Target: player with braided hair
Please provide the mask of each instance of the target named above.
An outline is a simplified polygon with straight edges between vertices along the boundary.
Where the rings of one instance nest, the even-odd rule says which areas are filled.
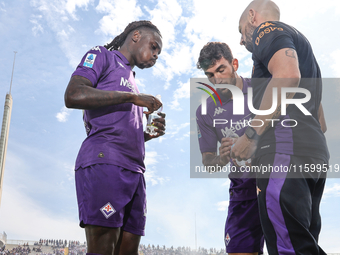
[[[138,254],[138,248],[141,237],[144,233],[146,214],[146,201],[144,173],[145,169],[144,160],[145,149],[144,142],[165,134],[165,114],[154,121],[157,134],[152,136],[143,132],[143,124],[142,119],[144,106],[148,109],[144,113],[149,114],[160,108],[162,103],[152,95],[140,94],[134,78],[136,73],[131,70],[136,66],[141,69],[153,67],[163,46],[159,30],[150,21],[137,21],[129,24],[124,31],[109,44],[104,47],[96,46],[86,53],[72,76],[65,93],[65,104],[68,108],[85,109],[83,117],[87,136],[82,145],[78,154],[75,167],[75,178],[80,222],[80,226],[85,228],[88,250],[88,254]]]
[[[138,28],[148,28],[153,30],[158,33],[161,38],[161,34],[160,32],[155,25],[154,25],[149,21],[134,21],[129,24],[122,33],[114,38],[111,43],[108,44],[104,46],[107,49],[111,51],[114,50],[118,50],[119,48],[124,42],[128,34],[132,31]]]

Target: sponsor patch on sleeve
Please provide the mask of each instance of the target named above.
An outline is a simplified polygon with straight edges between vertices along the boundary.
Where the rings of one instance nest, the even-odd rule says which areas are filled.
[[[85,59],[83,66],[85,66],[91,68],[92,68],[95,61],[97,55],[92,53],[88,53]]]
[[[198,138],[201,138],[202,137],[201,132],[197,123],[197,130]]]

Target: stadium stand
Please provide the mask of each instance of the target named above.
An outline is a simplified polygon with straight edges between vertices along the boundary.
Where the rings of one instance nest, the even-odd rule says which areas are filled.
[[[41,239],[33,244],[29,244],[29,242],[18,244],[7,244],[0,248],[0,255],[86,255],[86,243],[81,244],[80,242],[76,241],[69,241],[53,240]],[[212,248],[208,249],[200,247],[196,250],[189,247],[178,247],[176,248],[172,246],[170,247],[156,245],[145,245],[141,244],[139,247],[139,255],[224,255],[226,254],[224,249],[216,250],[218,249]],[[327,255],[340,255],[340,253],[330,253]],[[13,239],[8,241],[14,241]]]

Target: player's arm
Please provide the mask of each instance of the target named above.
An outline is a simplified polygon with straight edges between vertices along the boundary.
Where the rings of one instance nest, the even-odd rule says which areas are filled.
[[[272,76],[271,80],[267,86],[263,97],[260,106],[259,110],[266,110],[271,108],[272,104],[272,89],[277,87],[277,106],[275,110],[272,114],[264,115],[256,115],[253,119],[259,119],[263,121],[264,125],[260,127],[253,127],[258,135],[261,135],[268,129],[272,126],[272,121],[266,121],[266,119],[277,119],[281,114],[281,88],[286,87],[298,87],[299,85],[301,76],[299,68],[298,57],[295,50],[291,48],[284,48],[279,50],[273,55],[268,64],[268,69]],[[286,98],[292,99],[295,93],[287,93]]]
[[[131,92],[115,91],[106,91],[93,88],[91,81],[86,78],[81,76],[75,75],[71,79],[66,89],[64,98],[65,100],[65,104],[67,108],[84,109],[93,109],[101,107],[125,103],[132,103],[136,105],[149,108],[147,113],[148,114],[160,108],[162,104],[158,99],[151,95],[143,94],[136,94]]]
[[[325,133],[327,131],[327,127],[325,119],[324,114],[323,108],[321,102],[319,108],[318,113],[318,117],[322,132]]]
[[[203,152],[202,155],[202,162],[204,166],[214,166],[218,165],[220,166],[224,166],[229,163],[230,159],[230,153],[231,147],[234,142],[235,141],[231,138],[222,138],[221,145],[219,148],[219,154],[218,156],[216,152]]]
[[[220,156],[217,156],[216,152],[206,152],[202,153],[202,162],[204,166],[213,166],[220,165],[218,166],[226,165],[220,160]]]
[[[273,88],[277,88],[277,106],[273,113],[266,115],[257,115],[252,119],[262,120],[263,126],[253,127],[257,135],[262,135],[267,130],[272,127],[272,121],[267,121],[271,119],[278,119],[281,114],[281,88],[286,87],[298,87],[301,76],[298,61],[298,57],[295,50],[291,48],[283,48],[274,53],[268,63],[268,69],[272,76],[272,78],[267,86],[261,102],[259,110],[267,110],[271,108],[272,104],[272,92]],[[245,160],[252,157],[256,150],[257,146],[257,139],[250,139],[245,135],[243,135],[234,146],[231,153],[231,157],[240,160]],[[292,99],[295,93],[287,93],[286,98]]]

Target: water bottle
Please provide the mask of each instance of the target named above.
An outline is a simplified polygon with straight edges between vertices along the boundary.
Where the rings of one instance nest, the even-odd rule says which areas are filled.
[[[158,128],[157,127],[153,125],[153,120],[162,117],[157,114],[160,112],[162,112],[163,108],[163,104],[158,110],[153,112],[154,113],[149,114],[146,127],[146,133],[150,134],[151,135],[155,135],[159,134],[154,130]],[[161,102],[161,95],[156,95],[155,97]]]

